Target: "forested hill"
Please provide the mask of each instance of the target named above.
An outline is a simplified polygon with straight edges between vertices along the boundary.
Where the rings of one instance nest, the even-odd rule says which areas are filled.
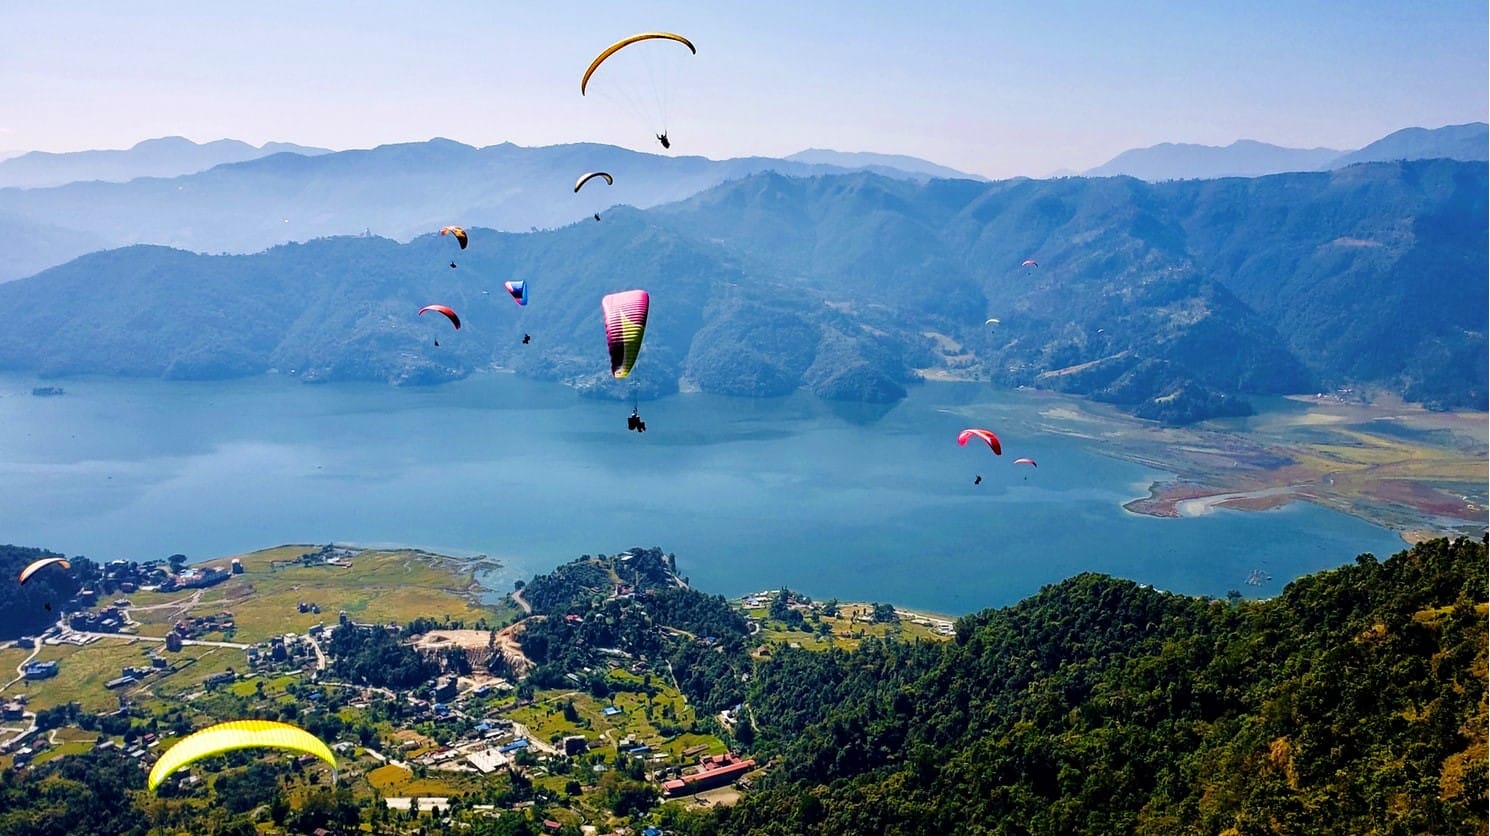
[[[522,235],[472,228],[469,251],[431,233],[404,245],[377,236],[321,239],[248,256],[208,256],[146,246],[97,253],[0,288],[8,328],[0,332],[0,369],[52,375],[101,374],[220,378],[296,369],[303,379],[439,383],[494,365],[596,391],[613,391],[600,336],[598,302],[602,294],[637,286],[652,291],[652,315],[633,383],[644,397],[694,388],[723,395],[772,396],[804,388],[829,399],[894,402],[920,377],[945,374],[1078,393],[1172,424],[1249,411],[1246,395],[1293,393],[1345,386],[1380,387],[1435,407],[1487,407],[1487,165],[1431,159],[1246,179],[1149,184],[1127,178],[918,183],[864,174],[792,178],[769,172],[723,185],[681,203],[646,211],[622,208],[560,229]],[[466,325],[459,334],[414,312],[430,302],[452,305]],[[531,303],[520,310],[502,292],[507,278],[528,281]]]
[[[769,779],[716,821],[701,819],[697,831],[736,834],[1015,834],[1484,833],[1486,802],[1486,543],[1465,540],[1427,542],[1383,561],[1364,554],[1350,566],[1298,579],[1271,601],[1209,600],[1174,595],[1091,573],[1051,586],[1014,607],[965,617],[950,644],[863,643],[855,652],[781,651],[756,668],[748,698],[757,730],[756,749],[778,765]]]

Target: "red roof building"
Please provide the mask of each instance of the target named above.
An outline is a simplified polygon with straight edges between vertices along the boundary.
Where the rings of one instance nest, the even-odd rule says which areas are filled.
[[[673,796],[700,791],[729,784],[756,767],[755,759],[740,759],[732,754],[706,756],[700,760],[700,770],[663,783],[664,795]]]

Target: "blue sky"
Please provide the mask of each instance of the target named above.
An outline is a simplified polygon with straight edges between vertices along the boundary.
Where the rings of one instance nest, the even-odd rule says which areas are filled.
[[[811,147],[910,154],[994,178],[1095,167],[1126,149],[1170,141],[1224,145],[1242,137],[1298,147],[1355,148],[1400,128],[1486,121],[1490,103],[1487,3],[1479,2],[1042,2],[674,2],[317,2],[194,3],[73,1],[66,4],[0,3],[0,154],[124,147],[155,136],[289,141],[341,149],[443,136],[475,145],[597,141],[656,151],[649,125],[594,94],[581,98],[577,84],[587,62],[610,41],[635,32],[661,28],[687,34],[700,51],[673,62],[667,118],[675,152],[708,156],[783,155]]]

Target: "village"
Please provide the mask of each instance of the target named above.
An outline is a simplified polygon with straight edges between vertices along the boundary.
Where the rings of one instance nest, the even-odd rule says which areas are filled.
[[[288,555],[282,550],[234,558],[219,565],[104,563],[97,583],[85,585],[45,632],[11,641],[0,654],[24,653],[0,696],[0,768],[21,769],[91,748],[115,748],[147,770],[163,749],[193,727],[182,707],[225,719],[271,711],[323,736],[339,757],[341,780],[367,785],[391,811],[439,811],[499,780],[533,788],[529,792],[498,794],[491,809],[549,804],[580,812],[582,832],[598,834],[603,804],[586,800],[623,782],[650,787],[656,803],[729,804],[769,766],[740,749],[737,724],[749,722],[748,707],[738,701],[701,715],[681,690],[672,666],[619,647],[598,646],[584,663],[539,686],[528,680],[536,665],[523,654],[522,629],[536,625],[583,634],[606,607],[628,607],[648,598],[626,582],[609,583],[591,609],[569,612],[552,624],[514,608],[505,627],[474,605],[461,617],[420,623],[357,602],[381,600],[345,581],[380,584],[394,568],[450,571],[432,556],[372,553],[327,547]],[[878,605],[824,603],[782,590],[747,594],[732,605],[762,659],[775,647],[821,648],[905,623],[929,639],[951,635],[952,621]],[[416,678],[392,686],[347,676],[333,648],[355,641],[389,654],[412,651],[423,663]],[[685,643],[716,655],[724,639],[658,624],[650,644]],[[169,794],[183,798],[208,793],[204,768],[180,771],[169,784]],[[562,826],[566,814],[555,811],[544,823]]]

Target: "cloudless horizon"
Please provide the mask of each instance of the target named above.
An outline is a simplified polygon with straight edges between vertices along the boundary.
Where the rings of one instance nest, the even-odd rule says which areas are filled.
[[[1289,147],[1355,149],[1399,129],[1487,121],[1490,99],[1487,4],[1457,1],[1433,4],[1270,2],[1231,6],[1070,2],[1031,7],[919,8],[880,2],[823,2],[804,7],[774,0],[716,7],[677,3],[492,5],[454,0],[435,6],[277,2],[229,6],[81,1],[65,8],[17,4],[0,10],[0,153],[128,148],[143,139],[179,135],[201,143],[229,137],[260,145],[271,140],[342,149],[444,137],[480,147],[509,141],[527,147],[589,141],[660,152],[648,130],[577,86],[585,66],[607,43],[634,32],[661,29],[686,34],[698,46],[698,56],[683,55],[670,96],[671,154],[712,157],[785,156],[811,147],[910,155],[992,178],[1087,170],[1131,148],[1175,141],[1224,146],[1245,138]]]

